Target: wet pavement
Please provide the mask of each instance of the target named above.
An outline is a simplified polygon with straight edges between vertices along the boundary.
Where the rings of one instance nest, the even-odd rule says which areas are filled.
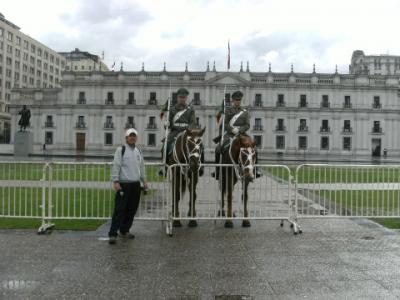
[[[233,229],[225,229],[222,222],[200,221],[197,228],[184,227],[175,229],[173,238],[166,236],[160,222],[135,221],[131,231],[136,234],[135,240],[118,240],[117,245],[108,245],[106,237],[108,224],[93,232],[54,231],[51,235],[37,236],[33,230],[0,230],[0,248],[2,256],[0,263],[0,299],[302,299],[398,299],[400,295],[400,236],[398,232],[386,229],[367,220],[349,220],[320,219],[316,220],[300,220],[304,234],[294,236],[288,226],[281,228],[278,221],[254,221],[251,228],[242,228],[237,221]]]

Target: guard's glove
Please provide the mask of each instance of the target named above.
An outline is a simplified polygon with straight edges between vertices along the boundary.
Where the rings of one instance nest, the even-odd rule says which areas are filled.
[[[169,120],[165,121],[164,125],[166,128],[170,126],[170,122],[168,121]]]
[[[235,128],[232,129],[232,133],[236,135],[239,133],[239,129],[235,127]]]

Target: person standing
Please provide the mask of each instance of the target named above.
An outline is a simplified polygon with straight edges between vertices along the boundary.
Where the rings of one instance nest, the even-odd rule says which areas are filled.
[[[133,239],[135,236],[129,232],[140,201],[141,187],[141,181],[145,190],[149,187],[146,179],[144,161],[142,154],[136,145],[137,139],[137,132],[133,127],[127,130],[125,135],[126,143],[116,149],[112,169],[112,176],[113,187],[116,191],[115,198],[115,205],[111,225],[109,232],[109,244],[116,244],[118,233],[121,238]]]

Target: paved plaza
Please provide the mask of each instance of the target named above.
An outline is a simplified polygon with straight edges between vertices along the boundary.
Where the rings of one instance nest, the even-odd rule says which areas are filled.
[[[282,229],[277,221],[256,221],[251,228],[242,228],[237,221],[234,229],[225,229],[221,221],[201,221],[198,228],[183,227],[175,230],[173,238],[166,236],[160,222],[136,221],[132,229],[136,236],[135,240],[118,240],[117,245],[108,245],[107,238],[108,223],[93,232],[54,231],[51,235],[37,236],[33,230],[0,230],[0,241],[2,257],[0,261],[0,299],[302,299],[398,299],[400,294],[400,236],[398,232],[386,229],[367,220],[320,220],[300,220],[304,233],[295,237],[286,223]]]

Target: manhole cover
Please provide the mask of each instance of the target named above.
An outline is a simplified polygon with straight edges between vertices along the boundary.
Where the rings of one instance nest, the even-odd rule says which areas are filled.
[[[2,288],[8,290],[19,290],[30,289],[34,288],[39,284],[37,281],[23,280],[6,280],[2,281]]]
[[[369,236],[365,236],[363,237],[362,238],[362,239],[367,240],[373,240],[376,238]]]
[[[251,296],[245,295],[216,295],[215,298],[215,300],[252,300],[253,298]]]

